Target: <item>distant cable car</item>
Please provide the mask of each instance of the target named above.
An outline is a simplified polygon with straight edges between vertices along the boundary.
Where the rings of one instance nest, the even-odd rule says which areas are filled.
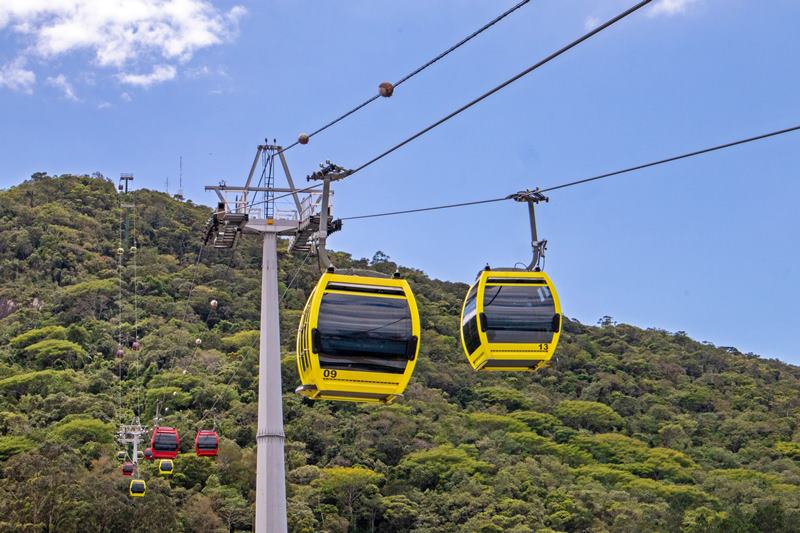
[[[117,460],[122,461],[123,461],[126,459],[127,455],[128,454],[124,451],[118,451],[116,455]]]
[[[131,344],[131,349],[134,351],[139,351],[141,347],[141,343],[139,341],[138,336]]]
[[[218,307],[218,302],[216,299],[212,299],[209,304],[212,311],[216,311]]]
[[[413,373],[419,349],[420,321],[415,298],[407,281],[402,279],[339,274],[328,271],[323,275],[310,296],[301,318],[297,340],[297,361],[302,384],[295,392],[312,399],[322,399],[390,403],[403,393]]]
[[[197,432],[195,439],[195,452],[197,456],[218,456],[219,440],[217,432],[212,430],[201,430]]]
[[[143,452],[143,458],[146,460],[151,461],[153,460],[153,456],[152,449],[150,448],[146,448]]]
[[[174,465],[173,460],[169,459],[161,459],[159,462],[159,475],[169,476],[173,474],[174,469]]]
[[[132,479],[129,486],[129,493],[131,497],[144,497],[146,490],[146,482],[142,479]]]
[[[135,470],[135,466],[132,462],[127,462],[123,464],[122,469],[122,475],[125,476],[132,476]]]
[[[178,433],[176,429],[171,427],[156,427],[153,432],[151,439],[151,444],[150,448],[153,459],[174,459],[179,452],[180,445],[180,441]]]
[[[540,271],[540,264],[546,248],[546,241],[537,240],[534,209],[534,204],[548,199],[537,191],[524,191],[511,196],[515,201],[528,202],[532,234],[533,260],[527,268],[493,269],[487,268],[480,273],[468,292],[463,305],[461,317],[461,344],[473,369],[500,371],[537,370],[549,362],[553,355],[560,337],[561,325],[561,306],[553,283],[545,273]]]

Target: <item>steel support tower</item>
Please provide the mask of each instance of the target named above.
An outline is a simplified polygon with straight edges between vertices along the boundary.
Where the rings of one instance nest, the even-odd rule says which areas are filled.
[[[294,183],[280,145],[259,145],[245,184],[241,186],[219,185],[205,187],[205,191],[215,191],[219,200],[218,207],[209,220],[205,233],[205,242],[217,248],[233,248],[241,235],[258,234],[262,239],[262,288],[261,292],[258,406],[256,501],[255,531],[259,533],[285,533],[287,529],[286,494],[284,452],[284,432],[282,406],[278,277],[277,240],[279,235],[293,235],[296,240],[300,235],[300,229],[308,226],[316,204],[313,199],[321,193],[320,189],[303,190],[304,196],[302,200]],[[260,157],[265,153],[279,157],[289,188],[252,185]],[[275,209],[275,205],[265,205],[256,201],[258,193],[267,193],[268,199],[276,193],[289,195],[294,203],[293,209]]]
[[[138,445],[142,440],[142,436],[147,435],[147,427],[140,424],[139,417],[135,417],[130,425],[121,425],[117,433],[117,441],[124,446],[132,445],[133,449],[131,458],[133,463],[138,466]]]

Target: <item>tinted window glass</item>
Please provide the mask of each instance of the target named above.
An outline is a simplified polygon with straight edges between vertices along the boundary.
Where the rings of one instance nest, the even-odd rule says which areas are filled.
[[[462,333],[468,353],[471,354],[480,346],[480,339],[478,329],[478,319],[476,315],[477,283],[469,292],[466,299],[463,313],[462,324]]]
[[[200,436],[198,439],[198,445],[197,443],[198,448],[205,450],[211,450],[216,449],[217,445],[217,440],[214,436],[210,436]]]
[[[555,313],[555,306],[551,291],[547,286],[537,285],[526,286],[522,285],[486,286],[484,296],[484,311],[486,315],[488,341],[496,343],[550,343],[553,337],[552,324]]]
[[[320,338],[320,348],[319,359],[322,368],[395,373],[403,373],[407,364],[406,347],[412,333],[410,309],[405,299],[334,293],[325,293],[322,299],[318,323]]]
[[[157,433],[154,440],[153,444],[153,448],[160,451],[172,451],[177,450],[178,447],[177,443],[177,439],[175,435],[170,433]]]

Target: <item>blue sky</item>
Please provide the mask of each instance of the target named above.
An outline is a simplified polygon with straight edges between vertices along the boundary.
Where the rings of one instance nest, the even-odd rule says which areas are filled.
[[[267,137],[285,145],[375,93],[378,82],[397,79],[516,2],[475,1],[286,1],[122,0],[116,10],[103,0],[6,0],[0,10],[0,187],[13,186],[34,172],[135,174],[135,187],[176,190],[179,155],[184,157],[184,192],[196,202],[214,203],[202,186],[222,180],[242,182],[257,144]],[[660,0],[335,188],[335,215],[344,216],[493,197],[530,187],[550,185],[800,123],[800,72],[798,68],[800,3],[792,0]],[[796,197],[800,194],[800,133],[550,194],[551,202],[538,209],[540,232],[550,242],[546,268],[558,286],[566,314],[590,324],[605,314],[634,325],[686,331],[695,338],[800,364],[800,278]],[[615,0],[533,1],[503,22],[355,116],[286,154],[295,175],[302,178],[326,158],[352,168],[634,3]],[[329,245],[367,257],[378,250],[441,279],[471,281],[482,264],[509,265],[529,258],[525,208],[503,203],[427,214],[348,222]]]

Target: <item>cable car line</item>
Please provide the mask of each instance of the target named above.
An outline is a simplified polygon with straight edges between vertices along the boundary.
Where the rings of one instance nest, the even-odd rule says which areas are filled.
[[[800,125],[792,127],[719,145],[699,150],[628,168],[579,180],[558,185],[547,188],[541,190],[542,193],[556,190],[610,177],[651,167],[712,152],[756,141],[800,130]]]
[[[643,0],[578,38],[507,80],[486,92],[440,119],[373,158],[352,170],[349,175],[354,174],[371,165],[447,121],[534,71],[626,17],[652,2],[654,0]]]
[[[538,62],[498,85],[421,130],[364,163],[354,169],[345,171],[342,177],[348,177],[375,163],[411,142],[477,104],[546,64],[633,13],[652,2],[654,0],[643,0],[600,25],[547,56]],[[311,186],[288,193],[276,196],[273,201],[298,193],[307,192],[315,187]]]
[[[589,177],[541,189],[541,193],[553,191],[611,177],[644,169],[737,146],[793,132],[800,130],[800,125],[791,127],[714,146],[626,168]],[[462,207],[511,200],[511,196],[496,198],[411,209],[345,217],[340,220],[354,220],[390,216]]]
[[[277,153],[285,152],[299,144],[306,144],[310,138],[329,128],[363,108],[383,96],[386,91],[385,97],[390,97],[396,88],[443,58],[511,14],[530,2],[530,0],[523,0],[499,15],[471,34],[408,74],[405,75],[393,84],[386,82],[382,83],[378,94],[376,94],[360,104],[309,134],[301,134],[296,141]]]
[[[491,203],[505,201],[511,199],[505,195],[504,197],[482,200],[442,205],[427,207],[405,210],[371,214],[346,217],[341,218],[341,220],[353,220],[389,216],[437,210],[454,208]]]

